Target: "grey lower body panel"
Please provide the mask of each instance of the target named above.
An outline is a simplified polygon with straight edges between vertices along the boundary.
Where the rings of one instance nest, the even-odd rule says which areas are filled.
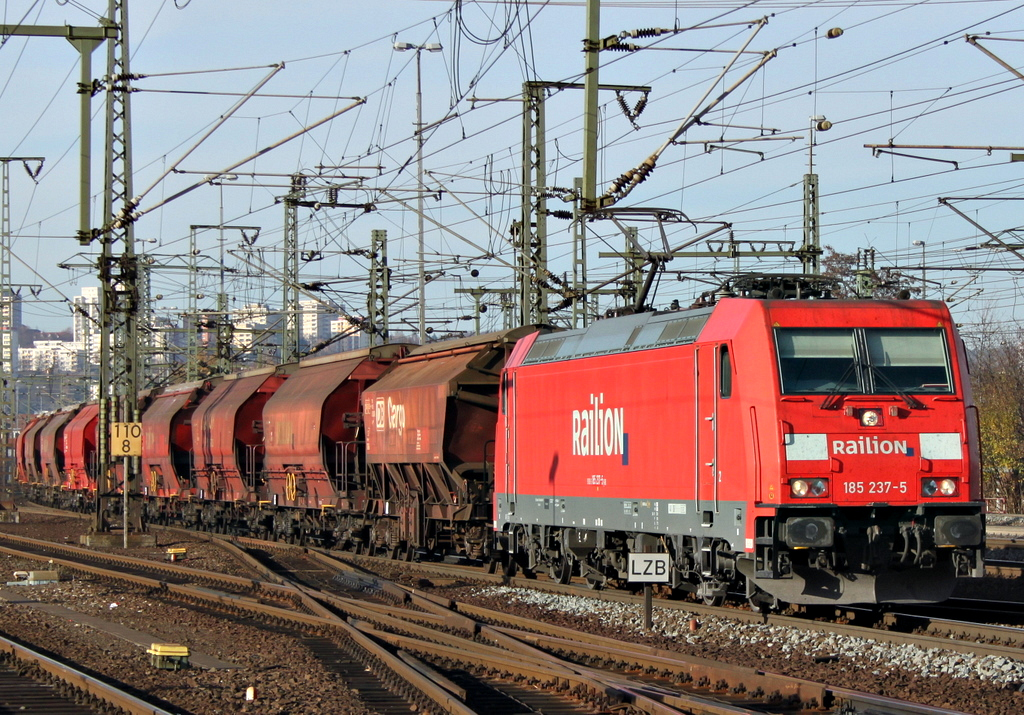
[[[700,502],[675,500],[578,497],[551,497],[535,495],[518,495],[513,505],[506,494],[496,494],[496,528],[501,529],[504,524],[517,524],[595,530],[704,537],[727,540],[735,551],[744,551],[748,516],[745,502]]]

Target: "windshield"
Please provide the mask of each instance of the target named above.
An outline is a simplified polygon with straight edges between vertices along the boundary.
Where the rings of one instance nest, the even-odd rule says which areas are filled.
[[[775,330],[783,394],[870,394],[949,393],[953,391],[949,357],[942,329],[868,328],[800,328]]]

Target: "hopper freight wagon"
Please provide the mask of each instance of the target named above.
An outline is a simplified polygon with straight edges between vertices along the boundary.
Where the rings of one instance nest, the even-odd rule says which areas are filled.
[[[363,412],[373,520],[370,546],[397,554],[441,555],[454,554],[474,560],[489,557],[493,541],[491,522],[495,428],[498,416],[498,384],[508,355],[519,340],[538,331],[534,325],[457,340],[427,344],[414,349],[363,395]]]

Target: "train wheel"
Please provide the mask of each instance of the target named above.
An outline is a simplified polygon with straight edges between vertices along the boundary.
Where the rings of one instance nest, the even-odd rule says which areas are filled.
[[[549,566],[549,574],[552,579],[563,585],[570,583],[572,574],[573,566],[572,560],[561,554],[553,558]]]
[[[508,580],[516,576],[518,570],[518,566],[514,554],[509,553],[504,559],[502,566],[504,579]]]
[[[588,587],[592,590],[600,590],[604,588],[605,582],[605,578],[592,574],[588,574],[585,578]]]

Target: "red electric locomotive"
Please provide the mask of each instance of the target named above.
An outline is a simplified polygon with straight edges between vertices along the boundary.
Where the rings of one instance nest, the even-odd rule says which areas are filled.
[[[714,602],[736,589],[756,605],[929,602],[947,599],[957,577],[981,575],[984,523],[977,444],[977,420],[968,382],[965,352],[944,303],[925,301],[762,300],[726,297],[713,306],[673,312],[638,314],[596,322],[586,329],[529,336],[518,344],[503,373],[496,449],[494,525],[511,564],[548,571],[563,582],[577,572],[594,585],[628,580],[629,554],[657,552],[668,555],[670,586]]]

